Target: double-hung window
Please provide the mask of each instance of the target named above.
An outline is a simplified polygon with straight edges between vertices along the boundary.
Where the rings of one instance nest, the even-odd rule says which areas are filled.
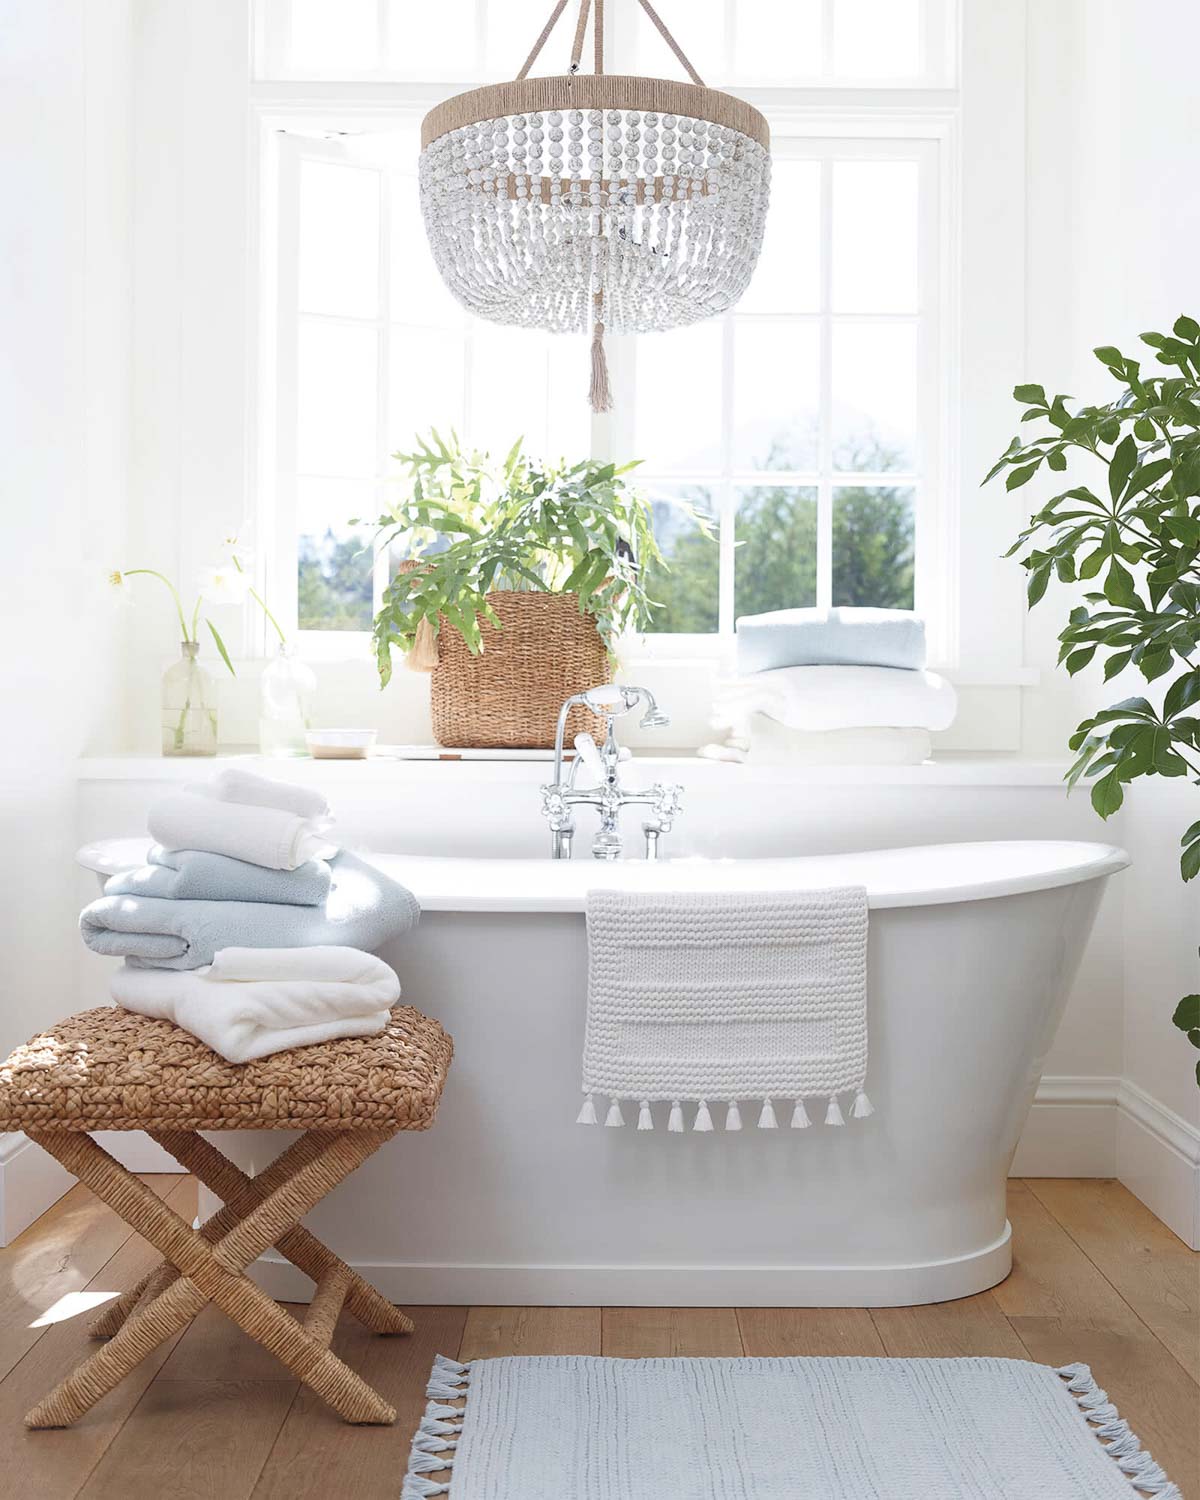
[[[438,280],[419,217],[415,177],[420,117],[435,100],[476,83],[514,74],[549,0],[444,0],[438,5],[268,0],[259,10],[256,97],[263,119],[260,482],[272,561],[271,588],[311,649],[366,632],[394,559],[373,550],[369,520],[397,495],[395,455],[430,427],[456,430],[465,443],[503,455],[519,435],[536,455],[636,459],[668,567],[654,572],[655,626],[637,649],[676,655],[719,653],[739,615],[796,605],[858,604],[921,609],[942,658],[953,649],[945,517],[950,471],[952,150],[955,110],[951,0],[662,0],[660,8],[708,81],[748,96],[772,124],[773,183],[763,254],[748,291],[730,314],[686,329],[610,341],[615,410],[594,418],[586,407],[587,339],[499,327],[466,315]],[[612,71],[670,72],[675,65],[633,1],[608,6]]]

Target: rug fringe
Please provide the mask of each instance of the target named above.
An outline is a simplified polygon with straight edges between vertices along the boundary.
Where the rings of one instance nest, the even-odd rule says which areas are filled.
[[[1130,1480],[1132,1488],[1157,1500],[1183,1500],[1182,1493],[1148,1452],[1141,1447],[1140,1441],[1109,1400],[1107,1392],[1098,1386],[1087,1364],[1075,1363],[1056,1370],[1107,1453]]]
[[[451,1472],[463,1422],[463,1409],[445,1403],[468,1396],[470,1365],[439,1354],[435,1356],[426,1392],[430,1398],[412,1441],[407,1469],[400,1494],[400,1500],[425,1500],[450,1493],[450,1479],[432,1480],[428,1475]]]

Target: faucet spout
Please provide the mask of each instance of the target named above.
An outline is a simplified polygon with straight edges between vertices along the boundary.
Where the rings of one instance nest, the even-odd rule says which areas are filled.
[[[553,858],[570,858],[574,830],[574,807],[582,803],[597,808],[601,823],[592,847],[593,858],[609,860],[620,858],[623,847],[619,824],[621,811],[629,804],[650,805],[654,809],[653,838],[647,833],[647,858],[658,857],[658,836],[669,831],[678,803],[680,787],[656,785],[647,792],[628,791],[620,783],[619,765],[631,753],[617,745],[614,721],[642,703],[644,711],[638,725],[644,728],[662,727],[670,722],[649,690],[634,686],[607,684],[568,697],[561,706],[556,723],[553,782],[542,787],[543,811],[551,826]],[[576,754],[568,777],[564,782],[564,744],[567,722],[572,709],[579,705],[605,717],[605,733],[602,746],[597,747],[591,735],[576,736]],[[592,774],[594,786],[576,788],[582,765]]]

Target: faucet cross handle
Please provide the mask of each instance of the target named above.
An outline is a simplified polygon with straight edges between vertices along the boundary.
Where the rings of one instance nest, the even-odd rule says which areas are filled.
[[[558,831],[571,826],[572,818],[570,807],[561,787],[557,785],[542,785],[541,790],[543,815],[549,820],[552,831]]]
[[[653,809],[662,831],[669,831],[673,819],[679,813],[681,805],[682,787],[679,783],[653,783],[650,789]]]

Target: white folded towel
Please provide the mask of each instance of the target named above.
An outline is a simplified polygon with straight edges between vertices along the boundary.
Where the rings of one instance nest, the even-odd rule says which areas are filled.
[[[956,692],[949,682],[931,671],[878,667],[817,665],[776,669],[718,683],[713,697],[717,722],[745,735],[750,715],[759,712],[792,729],[820,731],[882,727],[939,731],[950,727],[957,710]]]
[[[757,766],[777,766],[796,765],[829,766],[919,765],[932,754],[932,740],[928,730],[915,728],[871,727],[824,730],[801,730],[791,728],[761,713],[754,713],[749,719],[749,743],[742,757],[747,764]]]
[[[141,1014],[170,1021],[193,1034],[229,1062],[242,1063],[293,1048],[341,1038],[379,1034],[386,1026],[392,1006],[401,993],[396,974],[377,957],[352,949],[332,946],[301,949],[223,949],[209,966],[186,972],[122,967],[112,977],[111,994],[118,1005]]]
[[[324,836],[330,820],[323,816],[310,816],[267,806],[225,800],[202,788],[189,788],[161,799],[151,807],[147,822],[152,837],[168,851],[195,850],[224,855],[272,869],[293,870],[311,858],[326,858],[337,852],[337,846]]]
[[[273,808],[307,819],[329,817],[329,808],[326,798],[316,790],[278,781],[244,768],[228,767],[218,772],[209,783],[196,784],[194,789],[227,802]]]

